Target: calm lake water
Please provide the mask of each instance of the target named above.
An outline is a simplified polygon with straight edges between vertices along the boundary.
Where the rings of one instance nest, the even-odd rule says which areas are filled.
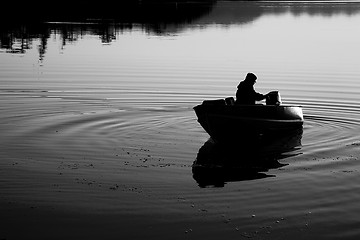
[[[37,23],[1,25],[0,54],[0,200],[4,214],[0,239],[17,239],[22,233],[16,230],[19,226],[36,239],[69,237],[70,229],[76,236],[99,237],[105,231],[110,234],[109,239],[155,237],[162,239],[174,239],[206,237],[213,239],[225,236],[229,239],[340,239],[356,239],[360,237],[359,133],[360,125],[360,2],[224,2],[195,5],[178,18],[152,22],[145,17],[141,19],[79,19],[69,22],[53,17]],[[234,96],[238,84],[248,72],[253,72],[259,77],[255,89],[263,93],[279,90],[284,104],[302,105],[305,119],[303,131],[286,139],[279,139],[251,152],[240,148],[235,151],[214,148],[207,134],[198,123],[192,108],[204,100]],[[226,168],[220,163],[226,158],[238,163],[247,160],[256,162],[260,152],[273,161],[255,171],[240,167]],[[201,157],[221,164],[219,169],[211,169],[204,175],[193,174],[193,162]],[[176,13],[186,7],[168,5],[168,13]],[[54,218],[69,219],[60,226],[55,226]],[[111,215],[115,221],[106,220]]]

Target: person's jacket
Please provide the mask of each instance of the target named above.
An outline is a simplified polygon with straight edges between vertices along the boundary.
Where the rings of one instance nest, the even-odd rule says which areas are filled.
[[[260,101],[264,99],[265,99],[266,96],[262,94],[258,93],[254,90],[253,83],[251,82],[245,81],[241,81],[237,88],[236,97],[236,104],[246,104],[251,105],[256,103],[256,101]]]

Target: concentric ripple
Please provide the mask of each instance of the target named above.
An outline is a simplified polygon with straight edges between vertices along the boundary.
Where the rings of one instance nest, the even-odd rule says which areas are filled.
[[[320,152],[330,150],[334,150],[341,146],[352,144],[358,140],[357,133],[360,127],[360,106],[353,103],[342,102],[342,103],[326,101],[313,101],[312,103],[308,102],[303,105],[305,118],[303,142],[304,151],[310,152]]]

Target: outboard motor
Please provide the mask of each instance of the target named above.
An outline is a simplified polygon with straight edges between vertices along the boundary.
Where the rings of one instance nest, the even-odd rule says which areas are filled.
[[[266,101],[266,105],[279,105],[281,104],[281,100],[280,93],[277,91],[271,91],[273,92],[269,92],[267,95]]]

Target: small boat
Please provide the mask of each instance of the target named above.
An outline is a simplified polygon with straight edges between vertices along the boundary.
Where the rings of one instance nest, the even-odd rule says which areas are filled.
[[[258,139],[265,135],[276,135],[289,133],[289,131],[296,130],[302,127],[304,120],[301,106],[280,105],[280,101],[273,104],[267,102],[266,105],[261,104],[249,105],[240,105],[234,103],[234,100],[231,96],[230,98],[215,100],[206,100],[200,105],[195,106],[194,110],[198,118],[198,122],[211,137],[214,140],[220,142],[231,142],[243,140],[243,142],[252,139]]]

